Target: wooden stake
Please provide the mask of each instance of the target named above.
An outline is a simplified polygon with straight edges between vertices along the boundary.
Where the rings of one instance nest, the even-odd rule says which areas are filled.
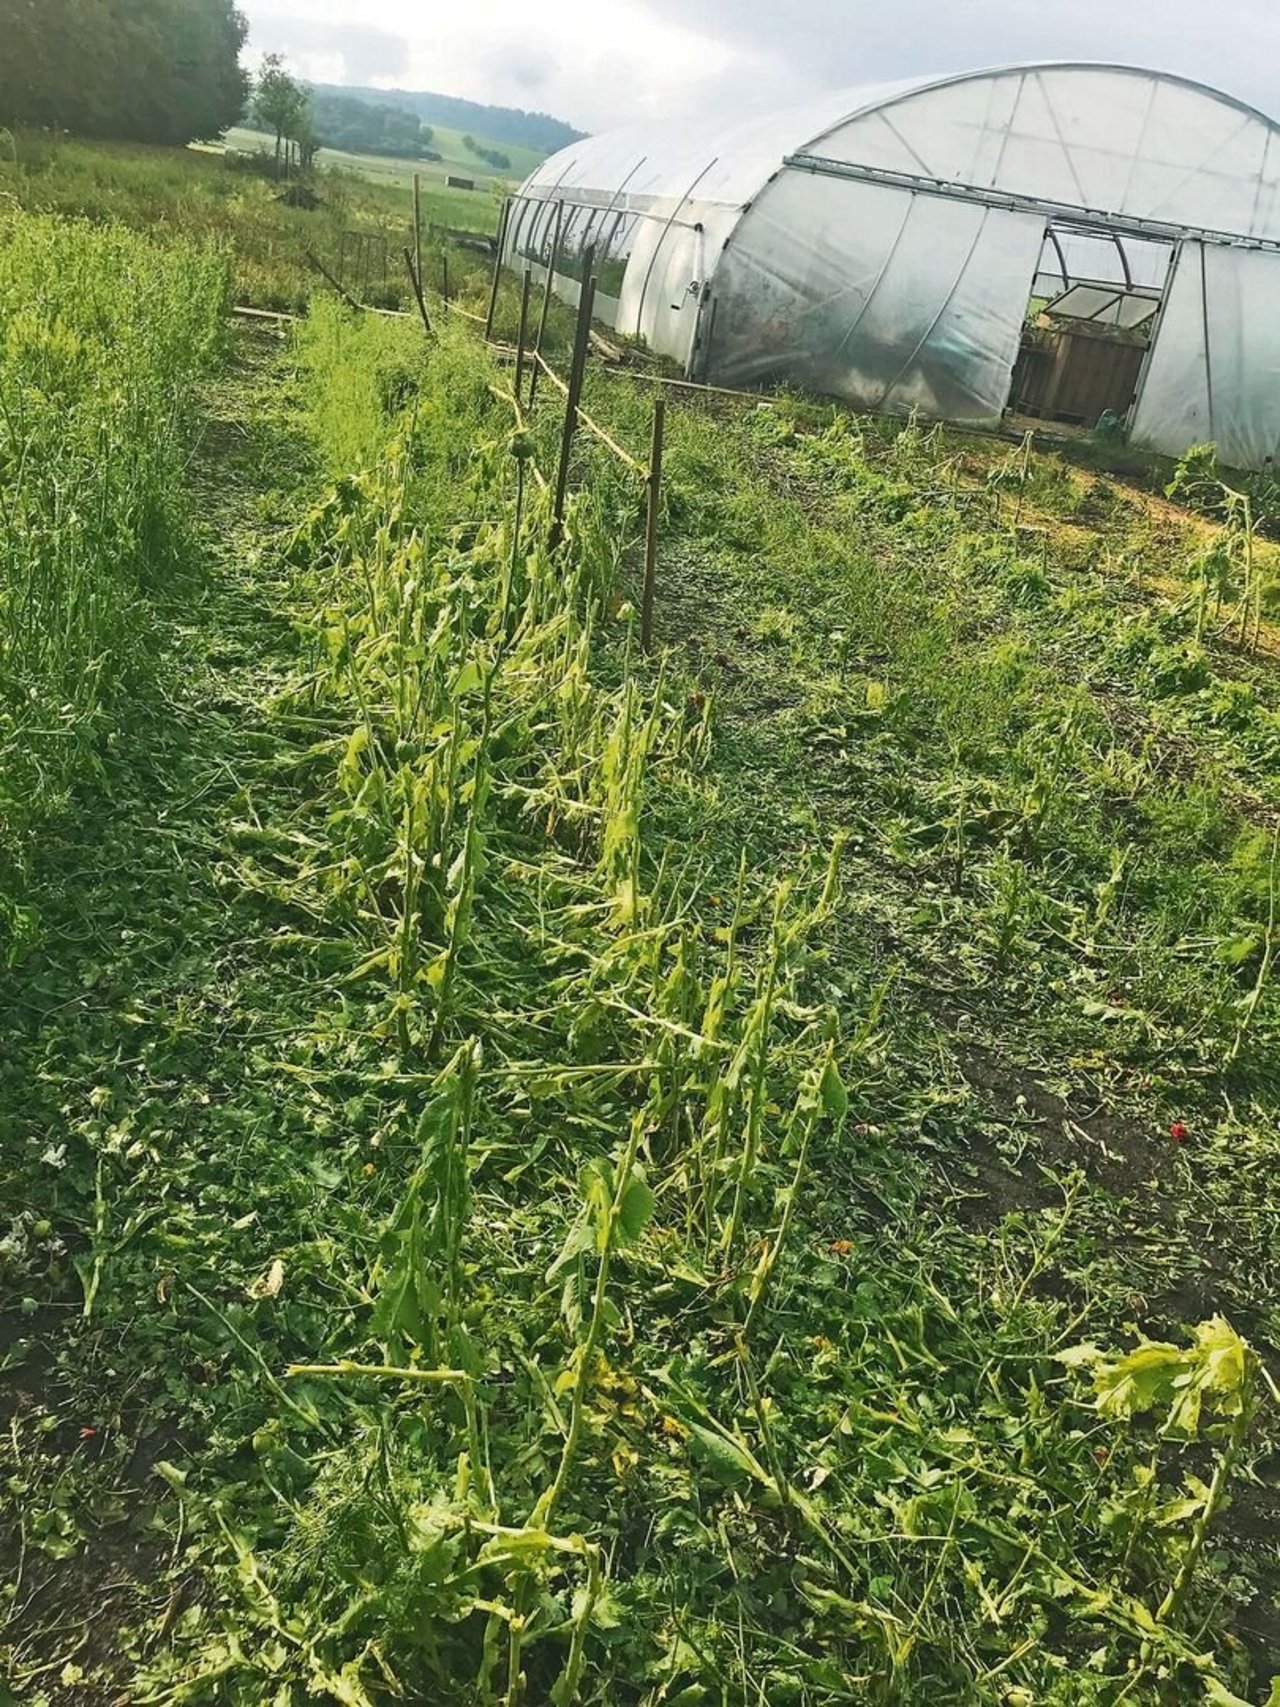
[[[499,292],[504,248],[512,200],[508,197],[504,202],[500,220],[488,308],[485,323],[485,340],[489,340],[492,336]]]
[[[648,482],[645,555],[641,621],[641,641],[646,652],[652,649],[653,615],[656,585],[657,547],[664,447],[666,400],[659,396],[655,401],[653,421],[652,444]]]
[[[418,282],[416,287],[420,296],[421,291],[422,267],[421,175],[415,172],[413,176],[414,230],[413,256],[414,260],[414,274]]]
[[[447,252],[442,255],[442,296],[446,307],[450,306],[451,299],[448,256]]]
[[[587,263],[580,301],[572,364],[570,372],[549,547],[553,551],[558,548],[563,536],[572,448],[578,423],[578,413],[589,342],[589,336],[597,281],[590,271],[595,258],[589,250],[584,258]]]
[[[526,351],[526,343],[529,327],[529,311],[533,279],[531,270],[526,267],[523,273],[521,303],[514,384],[514,393],[517,403],[521,401]]]
[[[541,359],[557,267],[559,261],[564,215],[564,202],[557,203],[553,239],[544,291],[530,385],[529,408],[531,413],[535,403],[541,368]]]
[[[336,279],[309,248],[303,252],[307,261],[335,290],[345,303],[354,309],[361,309],[363,304],[347,290],[343,284]]]
[[[430,336],[433,330],[426,304],[419,271],[415,265],[414,258],[407,246],[404,251],[404,257],[419,310],[426,332]]]

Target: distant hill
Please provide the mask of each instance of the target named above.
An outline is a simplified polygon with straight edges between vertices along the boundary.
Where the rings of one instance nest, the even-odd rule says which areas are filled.
[[[586,134],[548,115],[481,103],[429,92],[315,84],[317,93],[377,103],[414,113],[429,125],[438,125],[546,154],[553,153],[581,139]]]

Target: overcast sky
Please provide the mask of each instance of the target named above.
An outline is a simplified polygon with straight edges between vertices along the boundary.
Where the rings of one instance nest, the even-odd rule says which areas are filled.
[[[310,80],[412,87],[548,112],[592,131],[657,113],[781,104],[811,90],[876,79],[1046,58],[1119,60],[1179,72],[1210,82],[1280,116],[1280,9],[1275,0],[1047,0],[676,0],[374,0],[240,0],[251,22],[251,51],[283,51]]]

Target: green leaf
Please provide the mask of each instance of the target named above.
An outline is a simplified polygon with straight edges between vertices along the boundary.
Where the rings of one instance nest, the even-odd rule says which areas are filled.
[[[1103,1360],[1104,1355],[1098,1347],[1092,1344],[1086,1343],[1065,1350],[1057,1354],[1054,1360],[1070,1368],[1085,1368],[1094,1367]]]
[[[572,1226],[559,1253],[547,1272],[547,1280],[552,1281],[562,1272],[595,1247],[596,1240],[593,1226],[587,1215],[583,1213]]]
[[[455,701],[476,690],[481,684],[483,677],[478,663],[473,659],[464,664],[455,679],[452,687],[451,696]]]
[[[1186,1355],[1173,1346],[1160,1342],[1147,1342],[1119,1362],[1101,1365],[1096,1376],[1098,1412],[1120,1421],[1173,1401],[1175,1380],[1186,1369]]]
[[[1251,1703],[1236,1695],[1227,1689],[1217,1679],[1208,1679],[1205,1683],[1204,1700],[1213,1707],[1253,1707]],[[1276,1687],[1280,1687],[1280,1679],[1273,1688],[1272,1695],[1266,1707],[1273,1707],[1276,1702]]]
[[[164,1480],[173,1491],[179,1494],[185,1493],[187,1486],[187,1474],[169,1461],[159,1460],[154,1465],[154,1473]]]
[[[652,1218],[655,1207],[654,1193],[648,1185],[641,1170],[637,1167],[629,1181],[620,1203],[618,1226],[619,1243],[625,1246],[635,1243]]]
[[[1238,967],[1252,958],[1263,945],[1264,939],[1255,934],[1241,935],[1226,939],[1219,944],[1218,951],[1219,958],[1224,965],[1230,967]]]
[[[842,1119],[846,1116],[849,1106],[849,1099],[836,1065],[834,1059],[828,1059],[823,1072],[820,1089],[820,1093],[824,1112],[833,1119]]]
[[[1221,1416],[1239,1417],[1248,1399],[1254,1354],[1225,1319],[1217,1317],[1195,1329],[1195,1344],[1184,1351],[1162,1342],[1146,1342],[1120,1361],[1100,1365],[1096,1375],[1099,1414],[1121,1420],[1157,1408],[1169,1407],[1163,1429],[1169,1434],[1182,1439],[1193,1439],[1199,1432],[1202,1411],[1206,1405]]]
[[[688,1429],[693,1452],[718,1478],[728,1484],[752,1479],[768,1481],[749,1451],[732,1438],[692,1421],[686,1421],[684,1425]]]
[[[594,1227],[596,1249],[603,1251],[608,1240],[608,1228],[615,1188],[613,1166],[609,1159],[596,1157],[584,1164],[579,1174],[579,1186],[584,1202],[585,1213],[589,1224]]]

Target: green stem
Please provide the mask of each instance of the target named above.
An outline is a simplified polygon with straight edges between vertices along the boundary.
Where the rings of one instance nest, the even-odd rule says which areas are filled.
[[[595,1353],[602,1333],[613,1247],[622,1204],[629,1185],[644,1127],[643,1114],[633,1118],[628,1144],[615,1180],[614,1195],[610,1206],[599,1262],[591,1315],[586,1336],[580,1345],[571,1404],[569,1429],[554,1482],[540,1500],[530,1521],[532,1525],[549,1529],[553,1514],[565,1490],[580,1443],[587,1397],[592,1379]]]
[[[723,1249],[726,1259],[730,1258],[741,1234],[748,1187],[758,1159],[760,1133],[763,1121],[770,1029],[781,954],[780,931],[781,898],[776,913],[769,966],[765,977],[758,1018],[759,1034],[742,1155],[739,1166],[730,1221],[723,1239]]]
[[[1253,1378],[1251,1362],[1246,1360],[1243,1392],[1240,1411],[1233,1424],[1227,1444],[1218,1461],[1205,1503],[1194,1526],[1188,1547],[1173,1584],[1156,1614],[1157,1622],[1164,1624],[1178,1619],[1211,1526],[1222,1505],[1230,1479],[1245,1441],[1253,1414],[1252,1392]]]

